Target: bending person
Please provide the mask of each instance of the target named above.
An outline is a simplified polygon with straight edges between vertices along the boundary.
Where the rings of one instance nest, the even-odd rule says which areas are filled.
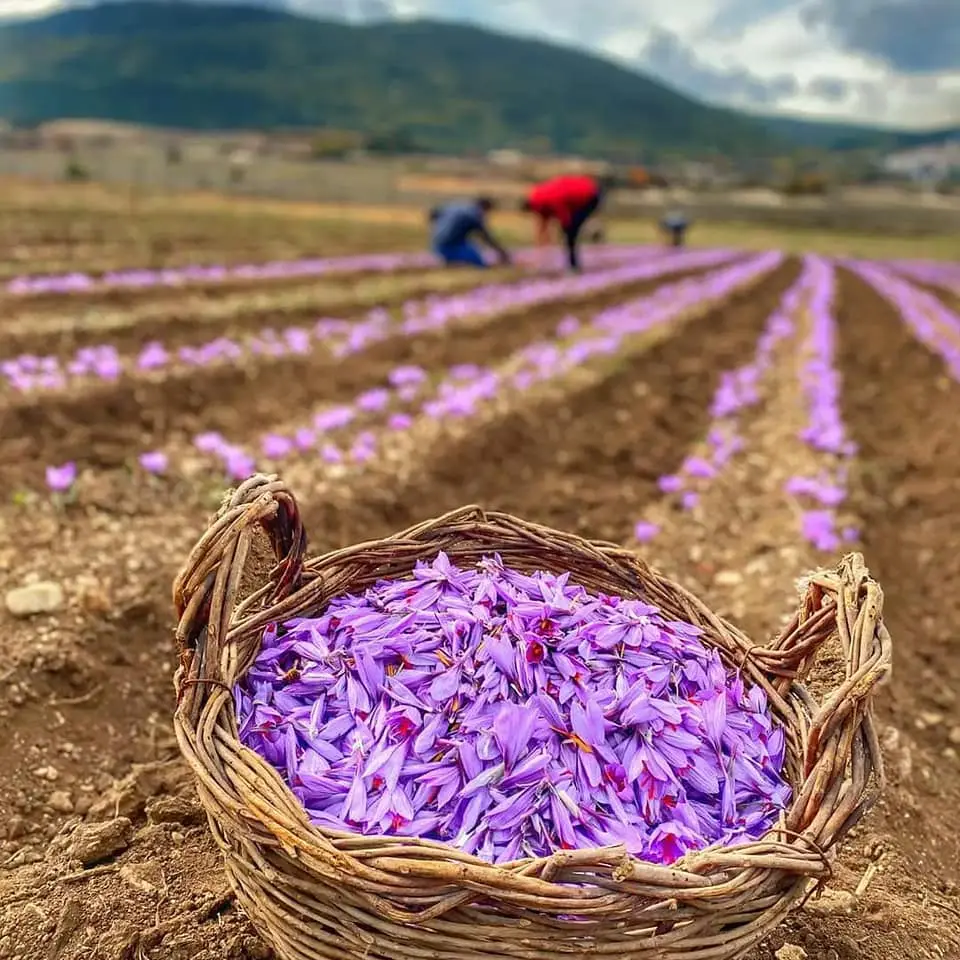
[[[682,247],[684,244],[686,231],[689,225],[689,220],[683,212],[678,210],[674,210],[666,214],[661,221],[661,228],[664,234],[668,236],[673,247]]]
[[[538,218],[537,245],[543,247],[549,242],[549,224],[554,220],[559,224],[565,244],[569,268],[574,271],[580,270],[578,244],[581,232],[586,222],[600,208],[605,192],[605,185],[593,176],[567,175],[550,179],[533,187],[521,205],[522,210],[535,214]]]
[[[471,241],[471,236],[476,235],[497,253],[501,263],[506,264],[510,262],[509,254],[490,233],[486,225],[486,214],[496,206],[490,198],[482,197],[470,202],[456,202],[434,208],[430,211],[431,241],[434,253],[447,265],[462,264],[482,268],[487,266],[480,251]]]

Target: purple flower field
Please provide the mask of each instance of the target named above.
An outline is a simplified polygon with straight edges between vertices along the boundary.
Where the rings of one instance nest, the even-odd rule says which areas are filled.
[[[790,834],[792,805],[815,802],[798,787],[809,757],[782,724],[784,702],[801,703],[788,675],[757,683],[741,654],[775,643],[811,574],[858,550],[884,589],[884,617],[896,644],[896,671],[876,720],[889,780],[883,800],[833,860],[827,888],[744,960],[778,960],[785,944],[802,945],[810,960],[952,956],[960,857],[951,811],[960,797],[960,667],[951,641],[959,629],[960,324],[956,267],[904,255],[892,261],[738,248],[589,245],[579,275],[523,249],[513,266],[440,283],[432,254],[384,252],[278,259],[279,243],[262,257],[196,245],[208,262],[160,269],[105,268],[109,256],[65,258],[51,245],[50,259],[7,269],[0,326],[0,569],[7,602],[0,707],[9,732],[0,849],[14,934],[0,921],[0,957],[121,957],[261,960],[263,946],[223,876],[222,857],[171,729],[171,580],[230,488],[257,472],[277,473],[297,494],[311,557],[378,539],[468,504],[626,548],[743,632],[743,648],[721,653],[711,621],[691,605],[681,617],[655,586],[614,596],[590,588],[588,576],[519,559],[508,543],[484,543],[469,564],[449,549],[386,565],[361,586],[320,573],[305,589],[335,597],[307,614],[258,620],[241,675],[209,692],[284,802],[272,806],[277,849],[294,846],[291,810],[326,832],[342,855],[362,863],[372,896],[391,901],[383,862],[436,849],[483,894],[430,920],[438,929],[497,900],[484,865],[504,865],[539,897],[550,877],[571,892],[550,914],[567,956],[603,898],[620,905],[624,944],[632,947],[664,920],[645,916],[644,869],[675,869],[679,904],[691,870],[714,871],[719,897],[739,858],[773,862]],[[843,683],[848,634],[832,636],[810,687],[809,715]],[[238,586],[242,595],[268,574],[272,560],[255,540]],[[235,621],[214,609],[220,653],[232,670]],[[513,904],[511,956],[526,956],[524,903]],[[612,891],[612,873],[635,857],[634,896]],[[436,908],[412,874],[404,909]],[[323,292],[374,277],[355,303]],[[875,746],[839,743],[831,725],[817,732],[838,755]],[[239,766],[227,770],[241,792],[251,788]],[[811,878],[823,867],[817,850],[809,851]],[[45,938],[41,955],[19,931]],[[70,897],[85,919],[71,925]]]

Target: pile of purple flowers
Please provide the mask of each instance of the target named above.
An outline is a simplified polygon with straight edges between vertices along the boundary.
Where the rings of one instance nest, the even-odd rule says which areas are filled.
[[[785,745],[784,730],[771,720],[762,688],[749,688],[700,639],[699,627],[665,618],[658,608],[640,601],[589,593],[565,575],[520,573],[493,556],[462,570],[441,552],[432,563],[418,563],[410,579],[380,582],[360,596],[338,597],[317,617],[268,626],[255,664],[234,691],[241,740],[279,770],[316,825],[366,834],[417,837],[447,842],[493,863],[546,855],[556,850],[622,844],[636,856],[663,864],[714,843],[729,844],[758,838],[775,822],[792,793],[781,775]]]

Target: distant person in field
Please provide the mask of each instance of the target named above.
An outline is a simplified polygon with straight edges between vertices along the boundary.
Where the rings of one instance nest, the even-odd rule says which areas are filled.
[[[604,182],[594,177],[581,175],[566,175],[553,178],[534,186],[521,204],[521,209],[538,217],[537,243],[541,248],[550,241],[550,223],[556,220],[562,232],[570,270],[579,271],[578,243],[585,224],[600,208],[606,191]]]
[[[685,237],[689,224],[688,218],[682,211],[674,210],[667,213],[661,221],[661,229],[673,247],[682,247],[685,242]]]
[[[510,263],[510,256],[503,246],[492,236],[486,225],[486,216],[496,206],[491,198],[481,197],[472,201],[451,203],[433,208],[429,215],[431,226],[431,242],[434,253],[447,265],[467,265],[483,269],[487,266],[481,252],[470,239],[476,235],[497,254],[502,265]]]

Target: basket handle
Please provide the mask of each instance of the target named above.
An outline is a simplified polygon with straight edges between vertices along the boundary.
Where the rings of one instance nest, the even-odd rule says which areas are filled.
[[[220,653],[228,637],[252,544],[259,526],[267,535],[277,562],[266,578],[266,585],[255,591],[253,597],[272,605],[286,598],[300,586],[307,543],[299,508],[292,492],[276,475],[255,474],[225,497],[216,517],[195,545],[173,584],[173,602],[179,619],[175,636],[181,667],[177,677],[181,679],[196,656],[201,658],[200,668],[195,664],[190,672],[195,683],[223,683],[218,668]],[[187,691],[178,683],[178,700]]]
[[[882,618],[884,596],[878,583],[871,577],[860,553],[846,555],[836,568],[809,576],[800,608],[779,639],[776,648],[796,657],[798,677],[806,674],[818,652],[832,639],[838,639],[842,654],[843,675],[819,705],[814,707],[804,738],[802,777],[786,827],[815,840],[822,849],[832,844],[857,823],[877,799],[867,791],[873,774],[882,788],[884,782],[883,763],[873,715],[873,699],[878,687],[887,681],[892,671],[892,642]],[[813,640],[803,626],[816,617],[823,621]]]

